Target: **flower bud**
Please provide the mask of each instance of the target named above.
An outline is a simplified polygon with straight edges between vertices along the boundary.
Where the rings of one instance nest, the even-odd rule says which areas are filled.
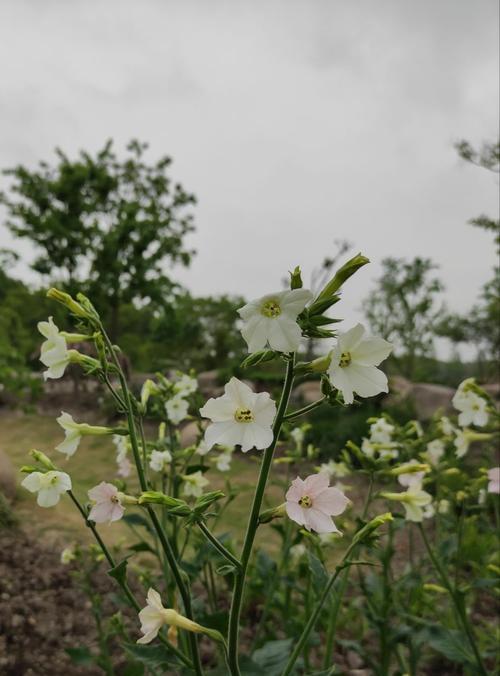
[[[303,288],[303,282],[301,276],[301,271],[299,266],[296,266],[292,273],[290,271],[290,286],[291,290]]]
[[[76,301],[68,294],[57,289],[53,287],[48,290],[47,295],[48,298],[55,300],[63,305],[69,309],[75,315],[83,318],[88,319],[88,314],[81,304]]]
[[[423,587],[425,591],[431,591],[436,593],[445,594],[447,593],[447,590],[443,587],[439,585],[431,583],[424,583]]]
[[[353,538],[352,543],[353,544],[357,543],[364,539],[371,534],[381,526],[385,523],[393,520],[393,516],[389,511],[372,519],[355,534]]]
[[[49,458],[42,452],[35,449],[31,449],[30,454],[34,460],[43,466],[46,470],[55,472],[56,468]]]
[[[408,474],[420,472],[429,472],[431,468],[428,464],[422,463],[406,463],[390,470],[389,474],[393,476],[398,476],[404,474]]]
[[[319,294],[309,309],[309,313],[312,315],[316,314],[320,308],[320,304],[334,296],[335,294],[344,283],[351,276],[360,268],[370,262],[368,258],[360,254],[358,254],[345,263],[335,274],[333,278],[328,282]]]
[[[266,510],[259,515],[259,523],[268,523],[274,519],[285,516],[286,512],[286,504],[284,503],[276,507]]]

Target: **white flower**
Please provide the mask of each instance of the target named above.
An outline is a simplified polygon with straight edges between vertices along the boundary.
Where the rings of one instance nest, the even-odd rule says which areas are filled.
[[[463,391],[458,390],[453,398],[452,402],[455,408],[461,411],[458,417],[458,422],[461,428],[472,424],[479,427],[486,426],[489,416],[487,408],[488,404],[486,400],[473,391],[469,390]]]
[[[438,512],[441,514],[447,514],[449,511],[450,507],[450,503],[449,501],[445,499],[441,499],[438,504]]]
[[[478,504],[481,505],[485,504],[486,502],[487,494],[487,490],[483,488],[482,487],[479,491],[478,496]]]
[[[206,445],[210,448],[215,444],[230,446],[240,445],[243,453],[252,448],[261,449],[267,448],[271,443],[273,438],[272,425],[276,412],[276,407],[268,393],[255,393],[245,384],[234,377],[225,386],[225,393],[221,397],[209,399],[200,412],[202,416],[211,419],[212,423],[208,426],[205,432]]]
[[[433,503],[430,503],[424,507],[422,511],[423,511],[423,519],[432,518],[435,516],[436,511],[435,507]]]
[[[345,404],[351,404],[354,400],[354,392],[363,397],[370,397],[382,392],[388,392],[388,384],[386,375],[376,367],[389,356],[393,346],[383,339],[374,337],[365,337],[365,329],[360,323],[345,333],[338,336],[337,343],[331,354],[331,361],[328,372],[332,385],[342,392]]]
[[[87,435],[93,435],[98,436],[112,434],[112,429],[101,426],[92,426],[85,423],[76,423],[70,414],[63,411],[60,416],[56,419],[58,423],[63,429],[65,433],[65,440],[56,446],[56,450],[67,455],[68,458],[75,453],[79,445],[82,436]]]
[[[301,338],[301,330],[296,321],[298,316],[312,297],[311,292],[305,289],[296,289],[292,290],[274,293],[250,302],[238,310],[244,324],[241,332],[248,345],[248,349],[250,353],[265,349],[267,345],[273,350],[284,352],[293,352],[298,349]]]
[[[182,397],[186,397],[193,393],[197,390],[198,386],[197,379],[190,376],[186,374],[180,374],[179,378],[174,384],[174,391]]]
[[[62,377],[66,368],[70,362],[70,356],[65,338],[61,336],[58,328],[53,322],[52,316],[47,322],[38,322],[38,331],[47,339],[42,343],[40,360],[47,368],[43,375],[45,380],[51,378],[56,379]]]
[[[122,461],[126,456],[128,451],[128,437],[123,435],[119,435],[115,434],[112,438],[114,444],[117,452],[116,459],[118,463]]]
[[[407,520],[414,522],[421,522],[425,517],[424,508],[428,506],[432,501],[432,496],[417,485],[413,485],[408,487],[407,491],[400,493],[381,493],[381,496],[391,500],[402,502],[406,513],[405,515]]]
[[[172,455],[168,450],[162,451],[152,450],[151,456],[149,465],[152,470],[157,472],[161,472],[165,471],[166,467],[172,460]]]
[[[344,462],[336,462],[333,460],[331,460],[327,463],[321,464],[319,472],[327,472],[330,477],[336,476],[341,478],[350,475],[350,470]]]
[[[435,439],[427,444],[426,450],[425,454],[430,463],[434,466],[438,465],[440,460],[445,452],[445,446],[443,441],[439,439]]]
[[[456,431],[454,442],[455,448],[455,453],[457,458],[463,457],[467,452],[471,443],[470,434],[468,434],[469,430],[465,429],[464,430]]]
[[[220,471],[223,472],[229,471],[231,463],[232,457],[232,450],[228,450],[218,455],[215,461],[216,468]]]
[[[423,479],[425,475],[425,471],[413,472],[412,471],[397,475],[398,481],[402,486],[408,487],[413,486],[417,486],[421,488]],[[420,465],[421,463],[414,459],[404,465],[404,467],[414,465]]]
[[[183,483],[183,495],[189,496],[198,497],[202,495],[204,487],[209,484],[208,478],[204,477],[202,471],[198,471],[188,475],[182,475]]]
[[[59,501],[61,495],[72,488],[71,479],[67,473],[56,471],[50,471],[43,473],[35,471],[31,473],[22,481],[21,485],[29,491],[38,493],[37,502],[40,507],[50,507],[56,505]]]
[[[185,419],[188,415],[189,403],[179,394],[177,394],[165,403],[165,408],[168,418],[172,424],[177,425]]]
[[[370,440],[375,443],[386,444],[392,440],[392,436],[395,430],[394,425],[390,424],[385,418],[381,417],[376,420],[375,422],[370,425]]]
[[[57,419],[58,424],[62,427],[65,433],[65,440],[56,446],[56,450],[67,455],[68,458],[75,453],[79,445],[81,438],[80,425],[74,421],[71,415],[63,411],[61,415]]]
[[[383,460],[388,460],[397,458],[398,454],[398,446],[395,442],[375,443],[366,438],[363,438],[361,448],[362,452],[369,458],[374,458],[376,453],[378,453],[378,457]]]
[[[439,424],[442,431],[444,435],[448,436],[452,436],[455,432],[455,428],[447,416],[442,416],[439,421]]]
[[[294,442],[298,451],[302,451],[303,441],[304,443],[305,434],[304,430],[300,427],[296,427],[291,430],[290,435]]]
[[[162,626],[167,625],[198,633],[204,631],[203,627],[195,622],[181,615],[176,611],[172,609],[167,609],[163,607],[159,593],[150,587],[147,597],[147,606],[139,612],[139,617],[141,624],[141,631],[144,635],[136,641],[139,644],[146,644],[151,642],[157,635]]]
[[[196,449],[196,454],[197,454],[203,457],[204,456],[210,451],[210,447],[206,443],[205,439],[202,439],[199,443]]]
[[[60,560],[63,565],[67,565],[73,561],[76,558],[74,545],[63,549],[61,553]]]

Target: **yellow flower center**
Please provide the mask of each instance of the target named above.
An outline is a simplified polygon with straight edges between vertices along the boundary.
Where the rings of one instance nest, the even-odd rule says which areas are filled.
[[[265,316],[269,318],[274,318],[278,317],[281,313],[281,308],[279,304],[276,300],[268,300],[262,305],[261,309],[261,313]]]
[[[343,368],[349,366],[352,360],[351,354],[348,352],[342,352],[340,357],[339,366]]]
[[[238,408],[235,412],[234,417],[237,422],[244,423],[249,423],[254,421],[254,417],[252,411],[247,408]]]
[[[300,498],[298,502],[299,505],[304,508],[311,508],[312,506],[312,498],[307,495],[305,495]]]

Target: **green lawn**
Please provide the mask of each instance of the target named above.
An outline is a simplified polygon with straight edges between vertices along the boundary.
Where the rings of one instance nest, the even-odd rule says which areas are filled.
[[[101,481],[111,481],[116,477],[115,448],[109,437],[88,437],[83,439],[77,452],[69,460],[53,449],[63,438],[63,432],[53,417],[30,414],[2,415],[0,427],[0,446],[11,459],[17,471],[23,465],[32,463],[28,450],[35,448],[46,453],[60,469],[71,474],[75,494],[82,502],[87,499],[86,491]],[[89,541],[91,536],[81,517],[69,499],[64,496],[56,507],[46,509],[38,507],[35,496],[19,486],[15,508],[15,512],[29,531],[37,533],[45,539],[60,546],[73,541]],[[229,475],[233,487],[238,489],[239,496],[232,501],[219,522],[218,532],[230,531],[241,541],[244,531],[259,470],[259,454],[250,452],[244,456],[240,453],[235,453],[230,473],[223,473],[213,470],[209,472],[210,489],[224,489],[225,480]],[[130,532],[123,523],[99,526],[103,536],[109,543],[117,543],[123,538],[129,538]],[[266,492],[266,498],[269,506],[276,505],[284,501],[284,490],[271,481]],[[259,538],[272,548],[273,542],[273,532],[266,528]],[[275,480],[284,475],[284,465],[277,465],[273,470]],[[133,493],[136,486],[135,482],[129,482],[128,492]],[[23,475],[18,473],[18,482],[22,481]]]

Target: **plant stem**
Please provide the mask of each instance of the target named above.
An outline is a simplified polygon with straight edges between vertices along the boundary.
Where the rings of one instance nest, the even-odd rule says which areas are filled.
[[[112,569],[116,568],[116,562],[106,546],[97,530],[93,521],[89,520],[87,515],[84,509],[72,491],[67,491],[69,496],[84,519],[86,524],[92,532],[108,563]],[[136,612],[140,611],[141,607],[135,598],[126,581],[120,582],[118,579],[114,578],[122,589],[127,599]],[[193,666],[190,660],[170,642],[162,636],[158,635],[159,640],[163,643],[187,666],[192,668]]]
[[[452,600],[461,623],[466,634],[476,660],[478,668],[478,673],[487,676],[487,672],[485,668],[471,628],[462,602],[457,594],[457,590],[453,588],[445,569],[433,551],[421,522],[418,525],[424,543],[432,563],[438,574],[444,587],[446,588]]]
[[[288,421],[292,420],[313,410],[321,405],[328,397],[323,397],[323,398],[312,403],[298,410],[284,415],[283,420]]]
[[[360,542],[356,542],[348,548],[342,560],[341,564],[337,566],[335,571],[331,576],[322,593],[318,601],[315,609],[311,615],[300,637],[296,643],[293,651],[281,676],[288,676],[291,672],[297,659],[302,652],[308,638],[318,619],[324,604],[332,588],[340,573],[346,566],[351,566],[350,558],[353,551]]]
[[[141,460],[134,416],[130,395],[126,380],[112,344],[103,327],[101,327],[101,331],[118,372],[127,418],[130,440],[140,485],[142,491],[148,491],[147,483]],[[164,530],[153,508],[148,505],[147,510],[154,528],[159,539],[183,601],[185,615],[190,619],[194,620],[189,589],[185,583],[177,563],[175,555]],[[188,632],[193,664],[197,676],[202,676],[203,672],[199,653],[197,637],[193,632]]]
[[[200,529],[208,540],[220,554],[239,570],[241,568],[241,564],[239,560],[232,554],[227,549],[213,533],[211,532],[203,521],[198,521],[197,524]]]
[[[238,660],[238,644],[239,624],[244,591],[246,574],[256,534],[259,524],[259,515],[276,445],[278,440],[293,384],[295,355],[292,353],[287,364],[285,379],[277,412],[273,425],[273,440],[265,452],[255,492],[241,556],[241,567],[235,575],[232,603],[230,612],[228,636],[228,665],[232,676],[240,676]]]

